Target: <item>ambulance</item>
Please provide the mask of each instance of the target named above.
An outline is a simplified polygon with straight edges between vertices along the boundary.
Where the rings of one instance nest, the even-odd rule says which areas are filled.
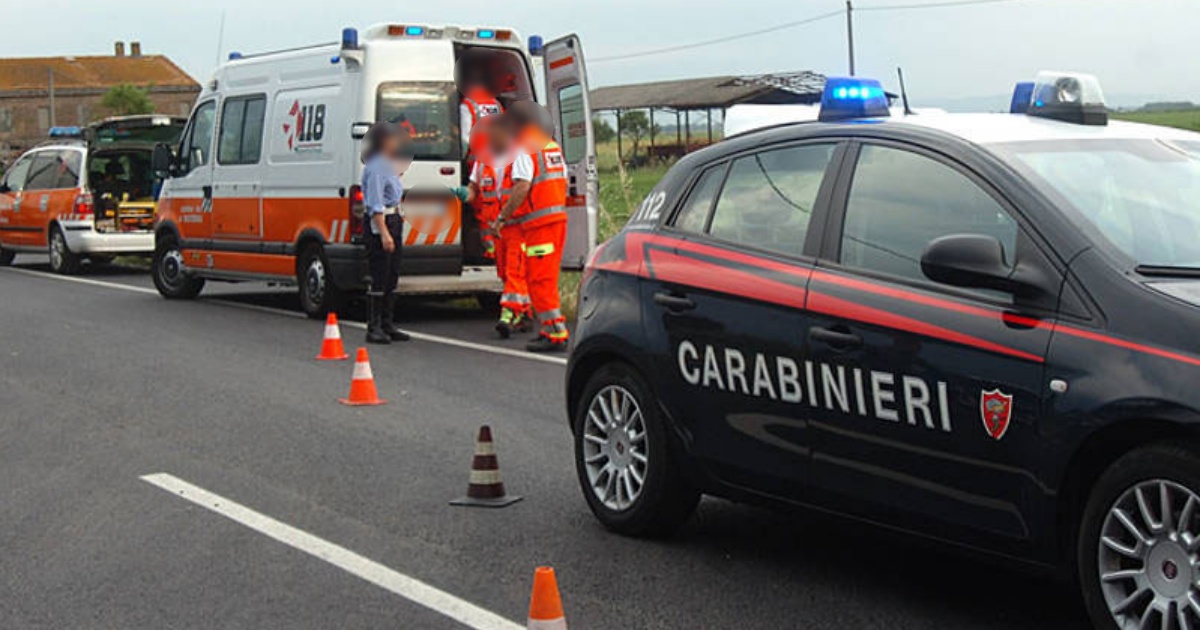
[[[362,241],[361,140],[374,122],[390,120],[413,132],[414,163],[404,175],[406,224],[403,242],[403,274],[397,291],[404,294],[468,294],[490,304],[501,288],[493,266],[484,256],[478,227],[469,208],[463,208],[449,190],[466,182],[454,64],[468,51],[483,49],[491,54],[468,54],[473,63],[485,63],[502,104],[536,99],[551,111],[569,168],[568,233],[563,266],[581,269],[595,245],[598,196],[595,152],[583,51],[575,34],[546,43],[532,35],[525,46],[517,32],[508,28],[441,26],[402,23],[374,25],[363,32],[344,28],[340,42],[255,55],[232,54],[203,88],[178,146],[159,145],[154,166],[165,176],[155,228],[154,283],[164,298],[183,299],[197,297],[206,281],[263,281],[298,286],[303,311],[319,318],[366,285],[365,247]]]

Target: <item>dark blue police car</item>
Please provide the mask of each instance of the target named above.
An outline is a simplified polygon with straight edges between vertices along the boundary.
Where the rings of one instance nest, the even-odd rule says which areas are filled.
[[[1200,628],[1200,197],[1200,134],[1108,120],[1098,83],[1088,75],[1044,73],[1014,101],[1019,114],[889,116],[887,98],[877,81],[829,79],[819,122],[777,126],[734,137],[682,159],[650,194],[625,229],[594,254],[581,285],[578,327],[566,381],[579,478],[588,504],[605,526],[627,535],[667,534],[687,519],[703,492],[737,500],[813,506],[1040,565],[1068,568],[1077,575],[1090,616],[1102,628]]]

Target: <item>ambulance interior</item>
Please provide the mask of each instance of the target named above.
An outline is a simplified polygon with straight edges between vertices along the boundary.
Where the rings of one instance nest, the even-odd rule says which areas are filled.
[[[96,230],[101,231],[123,231],[151,229],[156,205],[155,200],[156,193],[161,183],[156,177],[152,165],[152,151],[148,149],[125,148],[94,151],[90,156],[88,168],[88,187],[94,198]]]

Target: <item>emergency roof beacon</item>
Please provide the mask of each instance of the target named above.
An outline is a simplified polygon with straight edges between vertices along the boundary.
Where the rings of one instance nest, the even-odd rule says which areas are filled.
[[[732,137],[682,158],[653,189],[621,233],[600,247],[585,269],[565,386],[579,481],[590,509],[608,528],[630,535],[663,535],[687,520],[702,493],[787,506],[807,505],[1075,575],[1096,627],[1200,628],[1200,388],[1200,133],[1109,120],[1098,81],[1084,74],[1048,71],[1015,91],[1011,113],[889,116],[887,96],[877,82],[847,77],[828,80],[818,121],[785,124]]]
[[[366,271],[362,232],[360,141],[373,122],[388,120],[411,130],[414,161],[405,173],[402,293],[498,295],[501,287],[480,242],[480,229],[471,212],[463,212],[449,188],[466,182],[459,131],[461,124],[454,78],[455,61],[469,52],[487,66],[495,92],[505,102],[541,99],[554,115],[570,173],[569,230],[563,266],[580,269],[595,244],[597,201],[594,142],[583,53],[578,37],[572,35],[546,43],[531,37],[547,69],[538,77],[531,55],[514,29],[392,23],[342,31],[340,42],[261,54],[233,53],[203,88],[179,145],[160,149],[157,164],[166,177],[155,235],[154,282],[167,298],[195,297],[207,279],[226,281],[255,280],[298,284],[304,311],[317,318],[336,306],[346,293],[364,288]]]

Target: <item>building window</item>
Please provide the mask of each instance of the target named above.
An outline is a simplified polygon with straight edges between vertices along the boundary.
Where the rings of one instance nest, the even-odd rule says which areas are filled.
[[[4,107],[6,108],[0,108],[0,133],[7,133],[12,132],[12,112],[11,108]]]
[[[39,107],[37,113],[39,129],[42,131],[48,131],[50,127],[50,109],[47,107]]]

